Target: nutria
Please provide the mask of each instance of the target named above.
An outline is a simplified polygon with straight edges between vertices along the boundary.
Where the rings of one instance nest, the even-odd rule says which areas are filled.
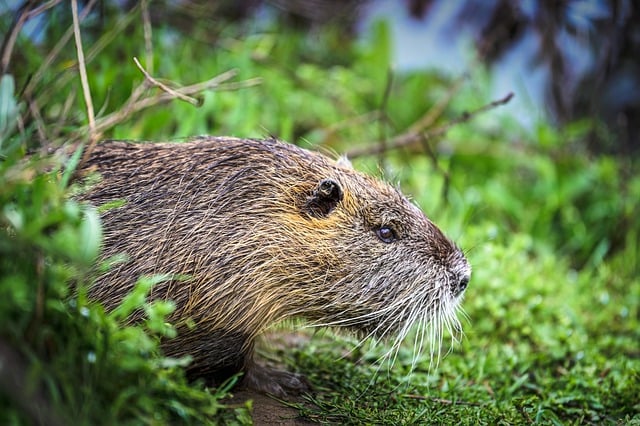
[[[175,278],[155,285],[151,297],[174,300],[176,308],[170,319],[177,326],[178,336],[162,343],[168,356],[190,355],[193,360],[186,373],[215,382],[235,372],[244,371],[243,382],[248,387],[279,395],[305,388],[300,376],[259,367],[253,360],[254,341],[270,326],[288,318],[303,318],[308,324],[345,328],[359,332],[362,338],[395,336],[392,345],[396,348],[413,323],[430,324],[432,333],[440,340],[442,327],[460,327],[454,314],[470,278],[470,267],[462,252],[426,216],[394,187],[355,171],[347,161],[338,161],[273,139],[257,140],[222,137],[200,137],[185,143],[134,143],[110,140],[96,146],[83,170],[98,170],[102,178],[83,198],[96,206],[122,199],[125,204],[105,209],[101,214],[104,230],[104,259],[124,252],[129,258],[100,276],[89,295],[113,308],[142,275],[169,274]]]

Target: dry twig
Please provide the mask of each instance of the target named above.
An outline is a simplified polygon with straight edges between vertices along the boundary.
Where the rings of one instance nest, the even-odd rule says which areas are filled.
[[[56,0],[50,1],[38,7],[34,7],[39,2],[36,0],[29,0],[20,8],[21,10],[17,17],[13,22],[7,36],[3,41],[0,56],[0,74],[7,74],[10,61],[18,35],[27,21],[33,17],[41,13],[54,6],[63,0]]]
[[[145,81],[135,88],[129,98],[122,107],[112,113],[97,119],[95,129],[96,133],[102,133],[108,129],[129,118],[136,113],[144,109],[166,102],[173,100],[177,97],[184,100],[190,98],[190,95],[197,94],[207,90],[234,90],[253,86],[261,83],[261,78],[256,78],[234,83],[224,83],[238,74],[236,70],[230,70],[216,76],[209,80],[180,88],[181,89],[170,89],[165,85],[157,82],[157,80],[150,77],[146,71],[141,67],[138,61],[134,57],[134,60],[145,76]],[[162,88],[163,93],[147,96],[149,97],[141,97],[147,89],[147,81],[151,81],[156,86]],[[83,164],[87,161],[96,143],[91,143],[84,152],[80,163],[77,169],[81,169]],[[81,128],[80,135],[85,132],[87,128]]]
[[[118,123],[128,118],[133,114],[149,107],[157,105],[175,99],[174,95],[166,92],[143,98],[139,98],[146,89],[144,82],[134,90],[129,98],[120,109],[103,117],[97,119],[96,126],[97,131],[101,132],[112,127]],[[177,91],[183,95],[187,96],[214,89],[221,90],[233,90],[253,86],[261,83],[261,79],[256,78],[234,83],[221,84],[237,75],[237,70],[230,70],[219,75],[209,80],[180,88]]]
[[[465,112],[459,117],[441,126],[429,131],[410,131],[395,137],[386,144],[386,150],[396,149],[409,146],[426,140],[427,141],[434,137],[443,135],[454,126],[468,121],[477,115],[507,103],[512,99],[514,93],[509,93],[504,97],[489,103],[469,112]],[[354,158],[369,155],[379,155],[382,151],[380,145],[375,144],[354,149],[347,153],[347,157]]]
[[[459,77],[443,97],[418,120],[413,124],[411,126],[408,131],[410,133],[418,133],[425,129],[429,128],[442,114],[447,106],[449,105],[452,99],[459,91],[464,81],[464,77]]]
[[[143,28],[145,44],[145,60],[148,71],[151,75],[153,72],[153,52],[152,33],[152,29],[148,5],[149,0],[144,0],[140,2],[141,6],[141,12],[143,24]]]
[[[138,68],[143,74],[148,81],[153,85],[157,87],[176,98],[180,99],[193,105],[197,107],[200,103],[198,100],[190,96],[182,94],[178,91],[171,88],[152,77],[142,66],[136,57],[134,57],[133,60]]]
[[[378,121],[379,125],[378,132],[379,130],[379,147],[381,153],[386,152],[386,147],[388,142],[388,138],[386,130],[390,121],[389,116],[387,113],[388,102],[391,94],[391,90],[393,86],[393,82],[394,76],[392,68],[388,68],[387,73],[386,81],[381,104],[379,109],[380,117]],[[382,154],[379,157],[380,166],[384,169],[386,169],[385,158]]]
[[[77,0],[71,0],[73,24],[78,63],[78,67],[83,91],[89,124],[89,137],[91,142],[97,141],[98,135],[96,132],[95,118],[92,100],[88,80],[80,31],[78,13]]]

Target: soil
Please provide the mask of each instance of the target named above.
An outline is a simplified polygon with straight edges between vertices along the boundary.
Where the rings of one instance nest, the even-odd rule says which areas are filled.
[[[252,400],[252,418],[255,426],[270,425],[283,425],[290,426],[318,424],[301,416],[298,410],[287,405],[285,402],[311,404],[301,397],[290,397],[284,402],[270,396],[250,390],[232,390],[233,397],[228,401],[233,404],[242,404],[248,400]],[[299,347],[308,343],[310,336],[309,332],[276,330],[267,333],[260,346],[263,351],[262,355],[272,354],[268,360],[262,359],[268,365],[273,368],[286,369],[278,360],[277,353],[295,347]]]
[[[317,424],[307,419],[301,417],[298,410],[288,406],[278,400],[266,395],[252,391],[246,390],[234,392],[234,397],[228,402],[235,403],[243,403],[248,400],[253,400],[252,418],[255,426],[270,425],[292,426]],[[298,403],[303,402],[302,398],[291,398],[288,402]]]

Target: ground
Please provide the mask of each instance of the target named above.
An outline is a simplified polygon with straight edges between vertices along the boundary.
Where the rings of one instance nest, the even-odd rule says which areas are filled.
[[[253,400],[253,405],[252,418],[256,426],[267,425],[280,425],[287,426],[316,424],[312,422],[300,417],[299,411],[286,405],[282,402],[272,397],[263,394],[248,390],[241,390],[234,393],[231,403],[243,403],[248,400]],[[303,402],[302,398],[291,398],[289,402]]]

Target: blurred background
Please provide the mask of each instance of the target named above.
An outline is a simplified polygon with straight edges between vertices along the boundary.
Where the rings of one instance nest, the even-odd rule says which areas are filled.
[[[347,153],[358,169],[396,183],[466,252],[475,271],[464,304],[464,337],[434,370],[429,354],[415,355],[417,337],[394,357],[395,363],[372,392],[370,378],[385,346],[357,347],[343,335],[277,353],[280,361],[306,374],[320,391],[307,418],[343,423],[410,424],[429,419],[458,424],[624,424],[640,420],[640,365],[640,169],[640,6],[631,0],[508,1],[504,0],[269,0],[77,1],[78,31],[74,31],[72,1],[0,0],[0,356],[10,354],[29,370],[39,398],[15,392],[0,373],[0,424],[22,424],[33,415],[33,405],[48,407],[72,424],[123,424],[152,418],[167,423],[215,424],[218,415],[242,415],[219,404],[228,388],[217,393],[185,384],[174,361],[157,362],[157,341],[165,329],[158,326],[129,327],[69,290],[71,283],[89,285],[100,243],[100,227],[96,212],[73,201],[73,195],[84,188],[71,178],[79,156],[61,155],[58,147],[109,138],[180,141],[199,134],[278,138],[332,155]],[[162,318],[163,311],[145,299],[142,289],[131,306]]]
[[[435,70],[454,76],[472,73],[478,68],[484,68],[490,75],[491,94],[497,98],[511,91],[517,94],[508,111],[524,126],[531,129],[540,118],[561,125],[584,119],[595,121],[585,143],[595,152],[617,153],[622,155],[637,154],[640,122],[640,33],[638,8],[629,0],[570,0],[551,2],[531,0],[514,2],[503,0],[469,1],[421,0],[394,1],[390,0],[275,0],[219,1],[176,0],[153,2],[150,10],[153,25],[169,27],[182,32],[191,32],[194,25],[211,25],[210,41],[215,39],[220,20],[241,22],[248,27],[268,27],[276,22],[313,32],[324,25],[338,28],[343,39],[353,42],[367,38],[372,26],[383,20],[389,27],[393,70],[400,73],[416,70]],[[48,11],[28,21],[23,32],[39,44],[56,23],[54,11]],[[115,0],[98,5],[97,14],[116,8],[125,13],[139,2]],[[17,0],[4,0],[0,12],[14,13],[23,3]]]

